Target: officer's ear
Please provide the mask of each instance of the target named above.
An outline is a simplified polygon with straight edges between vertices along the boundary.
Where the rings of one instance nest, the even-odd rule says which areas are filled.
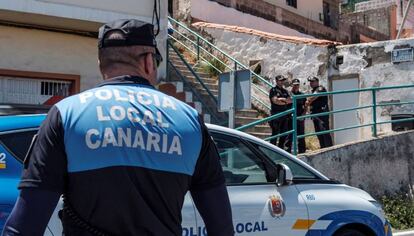
[[[152,53],[147,53],[145,56],[144,65],[145,63],[144,67],[146,75],[147,74],[152,74],[155,69],[156,71],[156,65],[154,63],[153,57]]]

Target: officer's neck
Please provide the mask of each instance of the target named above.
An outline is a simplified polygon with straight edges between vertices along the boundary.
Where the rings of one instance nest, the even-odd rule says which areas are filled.
[[[110,79],[116,77],[128,75],[131,76],[137,76],[146,79],[151,83],[153,81],[150,81],[146,75],[136,68],[123,66],[121,67],[117,66],[119,67],[113,67],[109,69],[105,70],[102,70],[102,74],[104,78],[104,80]]]

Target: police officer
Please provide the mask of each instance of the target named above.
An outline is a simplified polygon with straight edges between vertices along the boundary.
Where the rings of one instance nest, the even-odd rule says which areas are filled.
[[[291,108],[291,104],[292,102],[291,97],[288,91],[284,88],[284,84],[286,80],[285,76],[279,75],[275,77],[275,81],[276,85],[269,92],[269,97],[271,105],[271,116],[285,111]],[[288,131],[289,129],[291,120],[290,115],[288,115],[275,119],[270,123],[272,130],[272,136],[274,136]],[[286,150],[290,150],[291,146],[289,140],[286,135],[285,136],[279,137],[277,145],[278,147]],[[272,144],[276,145],[276,139],[272,139],[271,142]]]
[[[302,99],[297,99],[296,108],[296,113],[297,117],[301,116],[305,114],[305,106],[306,98],[300,98]],[[304,94],[304,93],[300,91],[300,80],[298,79],[293,79],[292,82],[292,89],[291,91],[293,95],[300,95]],[[298,153],[302,153],[306,152],[306,147],[305,140],[304,138],[300,138],[299,140],[298,138]],[[303,135],[304,133],[304,119],[300,120],[297,120],[297,135]],[[292,137],[291,134],[290,137]]]
[[[311,114],[316,114],[330,111],[329,110],[328,103],[328,96],[314,96],[316,97],[311,97],[307,99],[307,104],[310,108]],[[325,115],[323,116],[318,116],[312,118],[314,126],[316,132],[325,131],[330,129],[329,120],[329,115]],[[310,82],[310,86],[313,94],[322,93],[327,91],[324,86],[319,85],[319,77],[309,77],[308,80]],[[321,148],[329,147],[333,145],[331,135],[329,134],[321,134],[317,135]]]
[[[99,86],[63,100],[51,108],[28,152],[19,188],[21,193],[4,229],[3,235],[42,235],[62,192],[64,197],[64,208],[61,214],[65,235],[182,235],[181,212],[186,192],[190,190],[195,204],[204,220],[209,235],[234,235],[229,201],[217,150],[203,121],[194,109],[176,99],[156,90],[157,66],[161,60],[153,32],[153,25],[136,20],[118,20],[102,26],[99,32],[99,65],[105,81]]]

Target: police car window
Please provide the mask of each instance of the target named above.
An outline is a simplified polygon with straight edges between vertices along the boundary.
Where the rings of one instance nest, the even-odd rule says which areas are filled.
[[[266,176],[262,160],[257,157],[240,139],[233,137],[215,133],[211,133],[218,149],[220,156],[220,160],[222,165],[225,178],[227,184],[239,184],[262,183],[267,183]]]
[[[262,146],[254,144],[257,148],[261,151],[273,161],[278,164],[281,163],[285,164],[291,169],[294,179],[319,179],[318,177],[308,170],[302,166],[279,153],[277,152]]]
[[[33,137],[37,132],[35,129],[31,131],[15,132],[11,133],[3,134],[0,135],[0,141],[6,148],[10,150],[19,161],[23,162],[24,159],[30,145]]]

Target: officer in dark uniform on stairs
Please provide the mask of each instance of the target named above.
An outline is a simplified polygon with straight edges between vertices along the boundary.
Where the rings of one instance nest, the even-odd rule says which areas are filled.
[[[284,84],[286,80],[285,76],[279,75],[275,77],[276,85],[269,92],[269,97],[271,105],[271,116],[285,111],[291,109],[291,105],[292,101],[289,92],[284,88]],[[270,122],[272,130],[272,136],[274,136],[288,131],[291,126],[291,114],[278,118]],[[286,135],[279,138],[277,143],[276,140],[278,139],[272,139],[271,143],[278,146],[280,148],[290,151],[291,147],[289,140]]]
[[[160,92],[153,87],[157,81],[157,65],[162,61],[156,45],[153,25],[136,20],[120,20],[101,26],[99,33],[99,65],[105,81],[97,87],[67,98],[52,107],[31,146],[24,162],[24,168],[19,188],[21,192],[16,204],[4,228],[3,235],[42,235],[61,195],[64,195],[64,208],[61,214],[65,236],[115,235],[132,236],[156,235],[161,236],[182,235],[181,212],[186,193],[190,190],[194,202],[204,221],[208,235],[234,235],[230,205],[218,153],[206,127],[196,110],[174,98]]]
[[[296,106],[296,113],[297,117],[301,116],[305,114],[305,106],[306,98],[300,98],[302,99],[297,99]],[[291,91],[293,95],[300,95],[305,94],[300,91],[300,80],[298,79],[293,79],[292,82],[292,89]],[[302,153],[306,152],[306,147],[305,140],[304,138],[300,138],[299,140],[298,138],[298,153]],[[300,120],[297,120],[297,135],[303,135],[304,133],[304,127],[305,127],[304,123],[304,119]],[[292,137],[291,135],[288,137]]]
[[[311,97],[307,99],[307,106],[311,106],[310,107],[311,114],[316,114],[330,111],[329,110],[328,101],[328,96],[314,96],[316,97]],[[318,116],[312,118],[314,124],[315,132],[325,131],[330,129],[329,120],[329,115],[325,115],[323,116]],[[320,85],[319,84],[319,78],[314,76],[308,78],[308,80],[312,89],[312,93],[315,94],[320,93],[327,92],[326,88]],[[329,147],[333,145],[332,139],[330,133],[317,135],[321,148]]]

